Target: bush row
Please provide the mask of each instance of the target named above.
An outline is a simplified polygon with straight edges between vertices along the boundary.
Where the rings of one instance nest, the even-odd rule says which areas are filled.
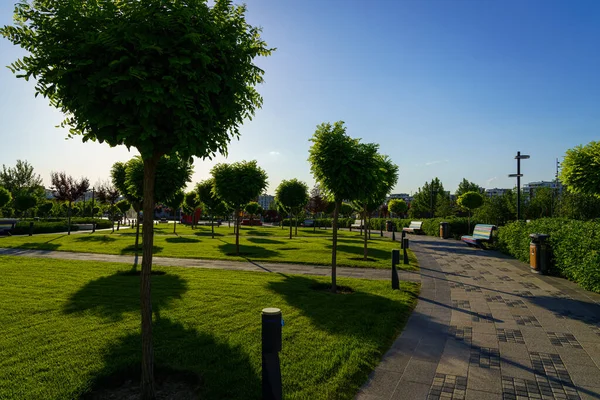
[[[66,220],[63,220],[58,222],[36,221],[33,222],[33,234],[35,234],[65,232],[68,230],[68,224]],[[23,235],[29,233],[29,226],[32,221],[22,221],[17,223],[15,227],[10,233],[14,235]],[[95,221],[96,225],[96,229],[106,229],[112,227],[112,221],[96,219]],[[90,217],[88,223],[83,219],[76,222],[72,222],[71,227],[71,231],[77,231],[79,227],[75,224],[84,224],[89,223],[90,225],[92,221]]]
[[[497,246],[500,250],[524,262],[529,262],[529,248],[530,242],[529,233],[544,233],[550,235],[549,242],[551,249],[551,273],[562,276],[577,283],[584,288],[600,293],[600,222],[572,220],[559,218],[543,218],[526,223],[522,221],[509,223],[499,228]]]

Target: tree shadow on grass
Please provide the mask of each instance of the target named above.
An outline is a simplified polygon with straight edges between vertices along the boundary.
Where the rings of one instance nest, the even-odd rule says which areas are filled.
[[[246,228],[242,227],[240,230],[240,235],[251,236],[272,236],[272,232],[269,232],[252,228]]]
[[[116,241],[116,239],[112,237],[106,236],[108,235],[95,236],[89,235],[91,236],[79,236],[74,239],[75,241],[80,242],[96,242],[107,243]]]
[[[120,252],[121,255],[125,255],[134,254],[135,252],[135,244],[132,244],[121,249]],[[163,251],[163,247],[159,246],[153,245],[153,254],[155,254],[159,253]],[[143,247],[142,243],[139,243],[138,248],[139,253],[141,256]]]
[[[287,243],[279,240],[267,239],[263,238],[259,238],[249,237],[251,238],[247,238],[246,240],[253,243],[262,244],[284,244]]]
[[[290,275],[283,280],[269,282],[269,288],[283,297],[287,303],[298,309],[312,321],[319,328],[335,334],[350,335],[361,340],[379,344],[380,350],[384,350],[393,340],[412,311],[411,301],[406,302],[389,298],[365,292],[356,287],[349,286],[355,291],[350,294],[336,294],[323,290],[323,281],[302,276]],[[411,290],[412,304],[416,301],[417,294]],[[402,286],[403,291],[408,287]],[[394,291],[399,294],[403,292]]]
[[[88,282],[76,292],[72,294],[63,308],[64,314],[90,312],[115,321],[121,319],[124,313],[140,311],[140,297],[139,293],[140,283],[139,277],[131,274],[129,270],[96,279]],[[171,274],[155,275],[151,276],[152,294],[152,308],[156,316],[160,316],[160,309],[168,305],[173,299],[181,298],[181,295],[187,291],[186,281],[177,275]]]
[[[240,256],[248,257],[267,258],[272,258],[277,257],[281,255],[278,251],[269,250],[264,248],[265,247],[246,245],[240,244],[239,248],[240,252]],[[230,256],[237,256],[235,243],[227,243],[223,242],[225,243],[219,246],[219,250],[224,254]]]
[[[391,251],[374,248],[368,248],[368,257],[378,260],[391,260]],[[358,255],[362,257],[364,253],[364,249],[362,245],[351,246],[347,245],[343,245],[338,244],[337,249],[338,253],[346,253]],[[331,249],[333,245],[327,245],[327,248]]]
[[[181,237],[170,237],[165,239],[166,242],[171,243],[198,243],[202,241],[200,239],[184,237],[179,236]]]
[[[60,246],[61,248],[61,244],[58,244],[45,242],[41,243],[30,242],[26,243],[18,244],[18,248],[32,250],[41,250],[52,251],[57,250]]]
[[[179,380],[185,380],[189,386],[196,386],[198,398],[207,399],[260,399],[261,383],[258,365],[254,365],[242,347],[233,346],[206,333],[197,331],[192,328],[186,328],[182,324],[166,319],[158,318],[153,325],[153,336],[157,383],[160,388],[162,378],[169,375],[179,374]],[[139,382],[141,374],[141,337],[139,332],[134,332],[120,339],[116,345],[106,351],[103,368],[92,381],[92,390],[101,390],[119,387],[128,381]],[[93,393],[83,394],[82,399],[96,399]],[[168,399],[180,399],[172,394]]]

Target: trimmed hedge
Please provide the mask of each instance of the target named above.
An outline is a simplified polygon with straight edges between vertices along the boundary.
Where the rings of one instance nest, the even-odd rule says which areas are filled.
[[[468,219],[461,217],[452,217],[450,218],[413,219],[391,219],[396,226],[396,231],[401,231],[403,227],[408,227],[411,221],[423,221],[422,230],[425,235],[439,237],[439,227],[441,222],[448,222],[450,229],[450,235],[459,240],[462,235],[471,234],[474,226],[479,222],[471,218],[471,232],[468,228]],[[384,230],[387,219],[379,218],[373,218],[370,225],[372,230],[380,230],[382,226]]]
[[[66,220],[56,222],[37,221],[21,221],[16,224],[15,228],[11,230],[11,234],[16,235],[24,235],[29,233],[29,228],[30,222],[34,224],[33,234],[68,232],[68,224]],[[77,231],[79,227],[75,224],[92,224],[92,218],[80,219],[72,219],[71,231]],[[95,219],[96,229],[107,229],[112,227],[112,222],[107,220]]]
[[[526,223],[522,221],[509,223],[499,228],[497,246],[500,250],[524,262],[529,262],[529,248],[530,242],[529,233],[542,233],[550,235],[549,242],[552,254],[550,273],[562,276],[577,283],[585,289],[600,293],[600,222],[572,220],[560,218],[543,218]]]

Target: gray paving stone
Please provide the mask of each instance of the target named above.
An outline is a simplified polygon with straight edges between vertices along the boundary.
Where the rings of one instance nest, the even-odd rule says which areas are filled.
[[[438,363],[439,359],[435,361],[420,360],[412,359],[407,366],[405,372],[402,376],[402,378],[409,381],[430,384],[433,380]]]
[[[390,398],[394,391],[402,375],[401,373],[389,371],[377,368],[370,376],[366,384],[361,389],[361,393],[364,395],[378,396],[386,398]]]
[[[393,394],[391,398],[393,400],[426,400],[430,389],[430,384],[426,384],[418,382],[414,382],[403,379],[399,383],[396,390]]]
[[[471,365],[468,372],[468,379],[467,388],[475,390],[484,391],[501,394],[502,393],[501,378],[501,373],[499,369],[490,369],[474,367]]]

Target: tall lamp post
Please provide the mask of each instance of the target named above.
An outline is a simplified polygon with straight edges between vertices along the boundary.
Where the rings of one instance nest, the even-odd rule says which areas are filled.
[[[95,199],[95,187],[93,187],[92,190],[92,202],[91,206],[92,224],[92,233],[95,233],[95,226],[94,217]]]
[[[523,175],[520,170],[520,163],[521,159],[528,159],[531,157],[528,155],[521,155],[520,151],[518,151],[516,156],[514,157],[517,161],[517,173],[515,174],[509,174],[509,177],[516,177],[517,179],[517,220],[521,220],[521,211],[520,213],[521,205],[521,194],[520,179]]]

